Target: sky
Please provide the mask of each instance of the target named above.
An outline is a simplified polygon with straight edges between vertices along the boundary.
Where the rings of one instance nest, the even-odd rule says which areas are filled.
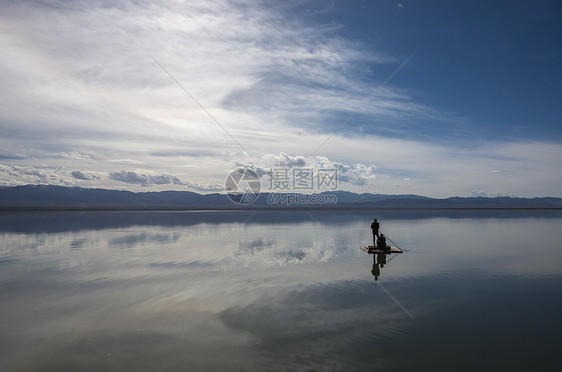
[[[227,175],[242,166],[256,171],[261,177],[264,190],[271,170],[336,169],[338,190],[390,194],[416,194],[434,197],[477,196],[562,197],[562,6],[557,1],[226,1],[16,1],[0,0],[0,186],[43,184],[138,191],[185,190],[205,193],[224,192]]]

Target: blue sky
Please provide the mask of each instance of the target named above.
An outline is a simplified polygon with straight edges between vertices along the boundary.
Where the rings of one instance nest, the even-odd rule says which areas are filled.
[[[437,197],[483,195],[562,196],[562,124],[562,46],[562,4],[549,1],[220,1],[115,1],[1,1],[0,30],[0,75],[4,88],[0,94],[0,185],[47,184],[146,191],[171,189],[214,192],[223,190],[226,176],[239,165],[261,170],[282,167],[336,168],[340,176],[339,190],[395,194],[412,193]]]
[[[447,135],[456,138],[455,128],[460,132],[462,141],[467,130],[478,139],[506,139],[529,138],[541,140],[560,140],[562,132],[562,106],[558,104],[562,98],[562,53],[559,40],[562,33],[562,6],[559,2],[483,1],[413,1],[409,2],[375,1],[334,2],[329,11],[313,11],[309,18],[322,23],[334,22],[343,25],[337,34],[363,41],[365,45],[399,58],[415,52],[415,60],[393,78],[392,84],[411,92],[415,100],[442,112],[451,114],[452,127],[432,120],[412,120],[409,135],[441,139]],[[369,74],[358,68],[357,73],[374,84],[383,79],[394,66]],[[316,2],[317,10],[326,2]],[[303,4],[308,11],[309,4]]]

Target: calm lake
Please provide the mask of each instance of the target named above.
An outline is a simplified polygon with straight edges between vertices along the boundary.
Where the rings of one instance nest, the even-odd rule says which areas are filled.
[[[2,370],[103,371],[121,370],[140,371],[325,370],[364,371],[507,370],[553,370],[562,364],[562,212],[550,211],[451,211],[428,212],[358,211],[317,212],[298,211],[216,212],[50,212],[0,213],[0,363]],[[381,231],[405,252],[379,258],[358,249],[372,241],[370,224],[374,217],[381,222]]]

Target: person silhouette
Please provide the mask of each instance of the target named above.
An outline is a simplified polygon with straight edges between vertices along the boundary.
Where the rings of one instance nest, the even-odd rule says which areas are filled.
[[[379,236],[379,229],[380,225],[376,218],[375,218],[371,225],[371,227],[373,235],[373,244],[374,246],[378,245],[376,243],[377,239]]]
[[[377,249],[382,250],[386,250],[386,239],[384,235],[382,234],[380,234],[376,242]]]

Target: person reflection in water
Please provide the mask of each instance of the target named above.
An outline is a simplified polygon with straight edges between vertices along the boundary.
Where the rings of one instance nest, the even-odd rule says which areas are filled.
[[[379,264],[381,269],[386,265],[386,254],[384,253],[378,253],[377,256],[377,260]]]
[[[384,266],[386,263],[386,254],[384,253],[378,253],[373,255],[373,267],[371,272],[374,277],[374,280],[377,281],[379,276],[380,276],[380,271]]]
[[[376,246],[376,240],[379,236],[379,228],[380,226],[378,221],[375,218],[371,225],[371,227],[373,235],[373,245]]]
[[[371,272],[374,277],[374,280],[377,281],[379,276],[380,276],[380,267],[378,262],[377,261],[377,254],[373,255],[373,267]]]

